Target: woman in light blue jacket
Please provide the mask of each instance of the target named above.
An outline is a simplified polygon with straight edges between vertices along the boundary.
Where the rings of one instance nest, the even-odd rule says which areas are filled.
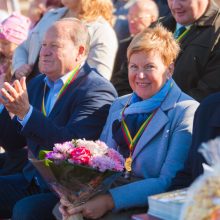
[[[150,28],[134,37],[128,49],[127,54],[128,59],[129,81],[133,93],[119,98],[112,104],[107,121],[101,136],[101,140],[106,142],[108,146],[117,149],[126,158],[125,167],[126,168],[125,177],[129,178],[125,184],[111,188],[107,194],[97,196],[93,198],[86,203],[76,208],[70,206],[65,209],[61,206],[60,209],[64,215],[73,214],[78,212],[82,213],[84,217],[96,219],[130,219],[130,216],[136,212],[147,211],[148,196],[159,193],[165,192],[169,187],[177,172],[182,169],[190,147],[191,143],[193,116],[198,104],[195,100],[183,93],[173,80],[172,75],[174,68],[174,63],[179,51],[179,46],[173,38],[172,34],[161,26],[157,26],[151,30]],[[141,210],[136,208],[146,208]],[[103,217],[102,217],[105,213],[109,213]]]

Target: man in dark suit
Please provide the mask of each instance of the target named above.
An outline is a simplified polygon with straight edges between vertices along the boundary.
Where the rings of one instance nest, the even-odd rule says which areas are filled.
[[[183,91],[198,101],[200,101],[207,96],[213,93],[220,91],[220,66],[219,62],[220,58],[220,11],[219,6],[215,1],[217,0],[188,0],[184,1],[180,0],[168,0],[168,4],[170,8],[172,15],[161,21],[163,25],[171,31],[174,32],[177,39],[180,43],[181,51],[175,63],[175,68],[173,76],[174,80]],[[183,30],[182,34],[180,30]]]
[[[193,140],[192,145],[187,163],[188,163],[188,167],[190,167],[190,173],[192,181],[196,179],[199,175],[203,173],[203,168],[202,164],[206,162],[204,158],[201,153],[198,152],[198,149],[201,144],[201,143],[206,142],[219,136],[220,136],[220,116],[219,118],[220,112],[220,93],[215,93],[206,98],[200,105],[197,110],[195,114],[194,120],[193,135]]]
[[[219,136],[220,136],[220,93],[216,93],[211,95],[204,99],[196,111],[193,124],[193,128],[192,145],[190,149],[189,155],[187,161],[186,159],[184,170],[180,171],[177,175],[172,184],[171,189],[175,189],[182,188],[189,186],[197,177],[203,173],[203,163],[206,163],[205,159],[202,154],[197,151],[201,145],[201,143],[206,142]]]
[[[40,150],[51,150],[55,143],[63,142],[78,138],[97,139],[99,136],[106,119],[110,105],[116,96],[116,92],[112,85],[94,70],[84,63],[89,49],[89,36],[88,31],[83,23],[76,19],[64,19],[56,22],[47,32],[42,44],[39,61],[39,67],[42,74],[33,79],[26,90],[25,78],[15,81],[12,86],[6,82],[1,90],[2,97],[0,100],[4,107],[0,115],[0,137],[4,146],[7,151],[13,151],[16,149],[20,149],[27,145],[32,154],[37,157]],[[51,210],[58,200],[54,194],[49,191],[46,184],[40,177],[32,165],[29,162],[21,174],[0,177],[0,218],[9,218],[13,215],[13,219],[31,220],[32,219],[52,219]],[[12,121],[9,116],[9,112],[15,115]]]

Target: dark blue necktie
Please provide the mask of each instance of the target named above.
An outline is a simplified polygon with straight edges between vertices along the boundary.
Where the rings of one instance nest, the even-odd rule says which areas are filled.
[[[181,26],[181,27],[177,29],[174,33],[174,38],[177,39],[178,39],[178,38],[186,29],[186,27],[185,26]]]

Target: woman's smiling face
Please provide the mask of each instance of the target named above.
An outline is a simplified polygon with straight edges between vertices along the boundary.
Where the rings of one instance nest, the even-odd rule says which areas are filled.
[[[172,72],[171,65],[167,67],[164,63],[159,53],[155,51],[151,51],[147,53],[143,51],[139,51],[141,52],[136,52],[131,55],[130,58],[128,65],[128,73],[129,83],[132,89],[139,97],[143,99],[147,99],[151,97],[159,91],[165,83],[168,77],[169,78],[170,77]]]

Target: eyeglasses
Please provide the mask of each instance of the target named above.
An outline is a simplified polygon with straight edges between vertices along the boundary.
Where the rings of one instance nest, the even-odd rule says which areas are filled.
[[[142,21],[144,19],[149,18],[152,16],[148,14],[149,15],[137,16],[136,17],[128,15],[127,18],[130,22],[135,22]]]

